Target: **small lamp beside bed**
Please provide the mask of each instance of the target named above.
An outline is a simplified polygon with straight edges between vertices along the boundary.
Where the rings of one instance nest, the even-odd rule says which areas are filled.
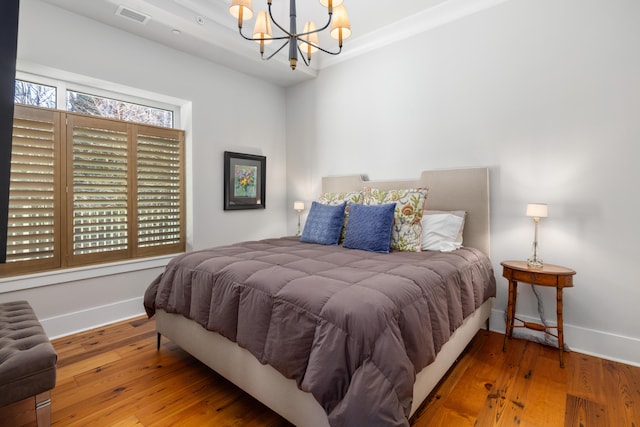
[[[526,216],[533,218],[534,224],[534,230],[533,253],[532,257],[529,258],[527,262],[529,266],[538,267],[543,267],[543,261],[539,258],[537,254],[538,238],[538,225],[540,218],[546,218],[548,215],[548,208],[547,204],[537,203],[531,203],[527,205]]]
[[[294,201],[293,209],[297,211],[298,222],[297,223],[297,231],[296,236],[300,236],[301,234],[301,225],[300,221],[301,213],[304,210],[305,206],[303,201]]]

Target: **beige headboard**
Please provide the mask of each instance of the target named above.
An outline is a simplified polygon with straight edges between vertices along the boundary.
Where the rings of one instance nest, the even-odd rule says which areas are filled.
[[[454,169],[423,171],[418,180],[383,181],[367,181],[361,175],[339,176],[331,176],[322,178],[322,192],[331,192],[360,191],[365,187],[385,189],[418,188],[429,188],[426,206],[427,210],[465,210],[467,214],[464,228],[463,245],[476,248],[482,250],[485,254],[490,255],[490,220],[489,197],[489,168],[467,168],[463,169]]]

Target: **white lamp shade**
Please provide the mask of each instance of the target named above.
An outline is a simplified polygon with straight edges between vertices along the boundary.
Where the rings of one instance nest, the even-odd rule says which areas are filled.
[[[343,0],[333,0],[332,3],[332,7],[340,6],[343,2]],[[320,0],[321,5],[325,6],[323,7],[328,7],[329,3],[329,0]]]
[[[299,37],[299,40],[301,40],[317,45],[319,44],[318,34],[316,32],[311,34],[307,34]],[[299,42],[299,46],[303,53],[312,53],[317,51],[317,48],[309,44],[303,42]],[[311,21],[307,21],[305,25],[302,33],[312,32],[317,30],[315,23]]]
[[[304,209],[304,202],[300,201],[295,201],[294,204],[294,210],[299,211],[305,210]]]
[[[268,44],[272,42],[272,30],[270,20],[267,11],[259,11],[254,27],[253,38],[261,39],[265,39],[263,43]],[[260,39],[256,41],[260,44]]]
[[[527,205],[526,216],[530,217],[539,218],[543,218],[548,216],[548,208],[547,204],[535,203],[531,203]]]
[[[232,0],[229,8],[230,14],[237,19],[240,13],[240,10],[242,10],[242,20],[247,20],[253,18],[252,4],[252,0]]]
[[[332,38],[340,40],[348,38],[351,34],[350,24],[348,16],[347,11],[344,5],[340,5],[339,7],[334,7],[330,34]]]

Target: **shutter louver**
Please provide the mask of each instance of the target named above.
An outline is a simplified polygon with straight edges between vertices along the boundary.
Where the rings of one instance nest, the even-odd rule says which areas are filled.
[[[72,249],[72,257],[77,260],[79,256],[95,254],[104,259],[121,256],[122,251],[128,251],[128,134],[126,125],[104,120],[69,115],[69,132],[71,133],[72,149],[72,223],[73,236]]]
[[[169,132],[165,130],[158,131],[152,128],[139,127],[137,138],[137,213],[138,217],[137,236],[137,244],[139,252],[153,252],[153,248],[177,245],[177,250],[184,250],[183,216],[182,147],[181,132]]]
[[[16,105],[14,112],[9,200],[7,248],[7,264],[0,267],[0,274],[11,264],[16,263],[13,267],[14,271],[23,272],[59,266],[60,254],[60,239],[59,228],[54,221],[60,210],[57,195],[59,184],[56,178],[58,151],[58,133],[59,113],[48,110],[25,107]]]

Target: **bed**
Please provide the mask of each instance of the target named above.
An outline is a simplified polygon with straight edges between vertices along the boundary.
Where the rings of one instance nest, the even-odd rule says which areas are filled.
[[[334,246],[303,243],[296,237],[247,242],[185,254],[177,257],[149,287],[145,295],[145,307],[150,316],[155,315],[158,338],[164,336],[297,426],[408,425],[411,417],[481,327],[488,322],[495,290],[495,280],[489,259],[489,171],[485,168],[424,171],[418,180],[396,181],[367,181],[360,176],[324,177],[322,183],[322,192],[358,192],[365,188],[390,189],[428,188],[427,209],[438,211],[466,210],[463,248],[447,254],[433,251],[376,253]],[[433,276],[436,284],[427,284],[423,276]],[[393,276],[393,294],[386,283]]]

